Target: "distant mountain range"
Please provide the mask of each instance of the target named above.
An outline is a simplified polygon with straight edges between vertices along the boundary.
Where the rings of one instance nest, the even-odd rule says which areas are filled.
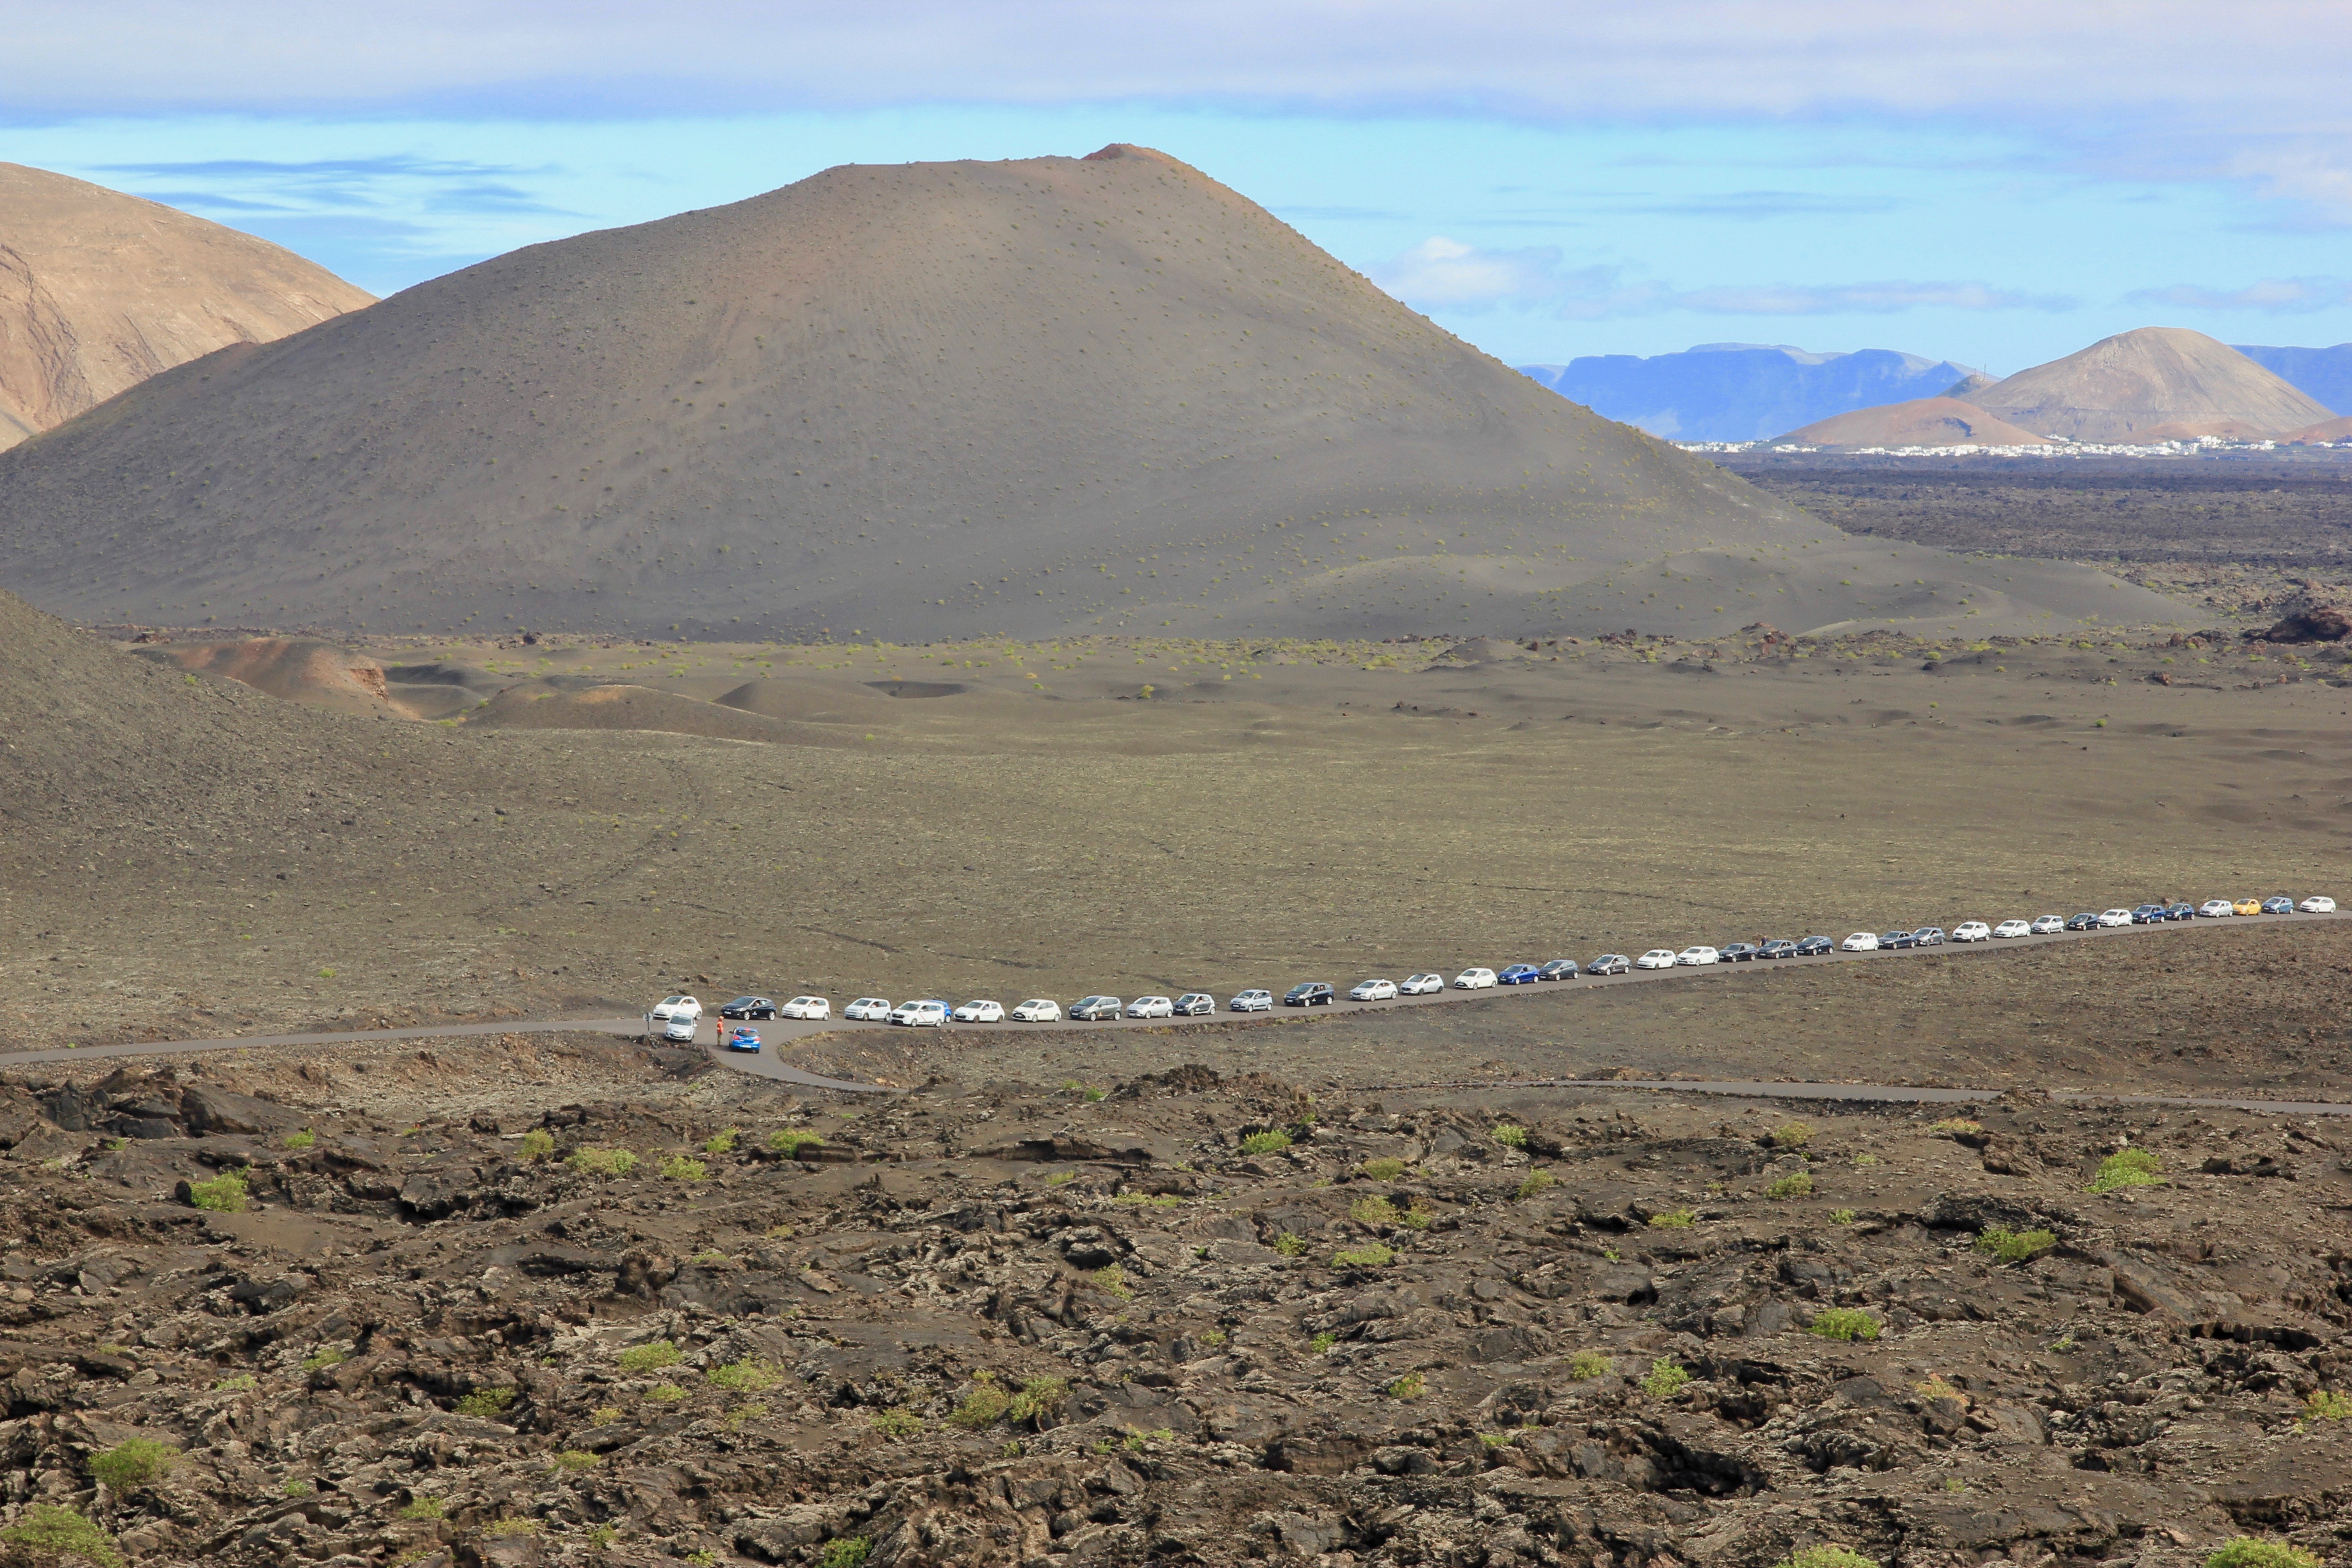
[[[1580,357],[1564,365],[1522,365],[1522,374],[1603,416],[1675,441],[1739,441],[1765,439],[1853,411],[1936,397],[1979,373],[1960,363],[1885,350],[1818,353],[1787,345],[1718,343],[1656,356],[1606,355]],[[2352,342],[2324,349],[2237,345],[2238,351],[2331,410],[2352,410]]]
[[[1762,439],[1853,409],[1935,396],[1974,372],[1969,366],[1885,350],[1820,354],[1787,345],[1718,343],[1657,356],[1605,355],[1577,358],[1564,365],[1524,365],[1522,373],[1601,415],[1672,441],[1742,441]]]

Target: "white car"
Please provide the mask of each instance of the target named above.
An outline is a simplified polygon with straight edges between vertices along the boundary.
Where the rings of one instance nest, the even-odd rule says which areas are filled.
[[[1662,970],[1675,967],[1678,957],[1673,950],[1657,949],[1646,952],[1636,961],[1635,967],[1643,970]]]
[[[1951,932],[1951,941],[1958,942],[1974,942],[1988,940],[1993,933],[1991,929],[1987,923],[1980,921],[1965,921],[1957,925]]]
[[[2199,906],[2196,912],[2200,918],[2227,918],[2233,914],[2234,907],[2231,900],[2224,899],[2214,899],[2206,901]],[[2107,923],[2103,915],[2100,923]]]
[[[1415,995],[1441,992],[1446,987],[1443,975],[1433,973],[1423,973],[1410,975],[1399,987],[1400,995]]]
[[[1216,998],[1206,993],[1187,993],[1176,998],[1173,1007],[1174,1015],[1183,1016],[1199,1016],[1213,1015],[1217,1009]]]
[[[1474,967],[1464,971],[1454,979],[1454,988],[1471,989],[1491,988],[1496,984],[1496,974],[1490,969]]]
[[[1173,1016],[1174,1008],[1172,1000],[1165,996],[1149,995],[1139,997],[1129,1003],[1125,1010],[1125,1016],[1133,1019],[1161,1018]]]
[[[1230,1010],[1239,1012],[1254,1012],[1271,1011],[1274,1005],[1274,999],[1270,991],[1260,989],[1250,989],[1237,993],[1228,1005]]]
[[[2132,914],[2129,909],[2110,909],[2101,912],[2097,918],[2097,925],[2102,928],[2126,927],[2132,923]],[[2221,913],[2230,913],[2230,907],[2224,900]]]
[[[2305,913],[2336,913],[2336,901],[2329,896],[2312,896],[2302,900],[2297,906],[2298,911]]]
[[[1858,931],[1849,935],[1840,944],[1841,951],[1852,952],[1875,952],[1880,947],[1879,937],[1874,933],[1867,931]]]
[[[1368,1002],[1392,1000],[1398,996],[1399,990],[1395,983],[1385,979],[1371,979],[1361,982],[1350,989],[1349,995],[1351,1000]]]
[[[1675,963],[1679,966],[1700,966],[1716,964],[1720,962],[1720,953],[1716,948],[1701,945],[1696,945],[1682,950],[1675,957]]]
[[[1011,1016],[1013,1020],[1026,1022],[1042,1022],[1059,1021],[1064,1013],[1058,1002],[1051,999],[1027,999],[1012,1010]]]
[[[682,1015],[689,1019],[698,1020],[702,1011],[701,1005],[695,996],[684,994],[673,994],[657,1003],[650,1011],[650,1018],[656,1023],[667,1024],[674,1016]]]
[[[1005,1011],[1002,1005],[992,1000],[973,1000],[956,1007],[950,1016],[954,1021],[969,1023],[996,1023],[1004,1021]]]
[[[2031,934],[2039,935],[2060,934],[2064,931],[2064,921],[2061,916],[2054,914],[2046,914],[2033,920],[2029,928]]]
[[[675,1011],[663,1023],[661,1037],[666,1042],[691,1043],[695,1040],[698,1021],[697,1017],[682,1011]]]
[[[825,1019],[831,1016],[831,1005],[827,998],[813,995],[801,995],[793,998],[778,1009],[780,1016],[804,1020]]]
[[[888,1021],[894,1006],[887,999],[876,997],[861,997],[853,1001],[844,1009],[843,1018],[853,1021]]]
[[[1998,939],[2013,939],[2025,937],[2032,934],[2032,928],[2026,921],[2011,919],[2002,921],[1992,929],[1990,935]]]
[[[949,1009],[944,1002],[937,1000],[917,1000],[901,1005],[887,1015],[887,1021],[893,1025],[908,1026],[943,1026],[949,1019]]]

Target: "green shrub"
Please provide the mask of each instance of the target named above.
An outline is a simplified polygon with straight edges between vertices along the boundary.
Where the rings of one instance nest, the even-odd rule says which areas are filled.
[[[1384,1391],[1393,1398],[1407,1401],[1417,1399],[1424,1394],[1426,1385],[1423,1374],[1417,1371],[1403,1374],[1391,1383]]]
[[[543,1128],[528,1131],[521,1140],[520,1150],[525,1158],[535,1161],[551,1156],[554,1152],[555,1142],[552,1134]]]
[[[2305,1425],[2319,1421],[2332,1421],[2352,1418],[2352,1399],[2341,1393],[2326,1390],[2315,1390],[2307,1395],[2301,1419]]]
[[[681,1154],[675,1154],[667,1158],[660,1168],[660,1174],[668,1179],[699,1182],[708,1179],[708,1167],[706,1162]]]
[[[1395,1253],[1384,1244],[1371,1242],[1360,1247],[1339,1250],[1332,1257],[1332,1267],[1347,1268],[1384,1268],[1394,1260]]]
[[[1691,1373],[1678,1363],[1667,1358],[1660,1358],[1654,1361],[1650,1369],[1642,1381],[1643,1391],[1655,1398],[1670,1398],[1691,1380]]]
[[[1116,1263],[1094,1270],[1089,1277],[1092,1283],[1118,1300],[1128,1300],[1132,1299],[1133,1291],[1128,1281],[1123,1267]]]
[[[1421,1199],[1415,1197],[1408,1208],[1399,1215],[1399,1223],[1408,1229],[1417,1232],[1427,1231],[1435,1218],[1434,1212]]]
[[[1293,1139],[1287,1131],[1277,1128],[1246,1135],[1240,1143],[1241,1151],[1247,1155],[1261,1155],[1286,1150],[1292,1146]]]
[[[1078,1173],[1076,1170],[1065,1170],[1047,1176],[1045,1184],[1050,1186],[1065,1184],[1075,1181]]]
[[[1937,1121],[1927,1129],[1931,1134],[1948,1136],[1965,1133],[1976,1133],[1983,1131],[1981,1123],[1961,1116]]]
[[[566,1450],[555,1455],[553,1462],[559,1470],[573,1473],[583,1472],[595,1467],[599,1462],[599,1455],[583,1450]]]
[[[1515,1150],[1525,1150],[1528,1145],[1528,1131],[1524,1127],[1508,1123],[1497,1124],[1491,1131],[1491,1136],[1497,1143]]]
[[[1812,1195],[1814,1185],[1811,1172],[1798,1171],[1775,1180],[1766,1187],[1764,1195],[1769,1199],[1782,1200]]]
[[[1377,1227],[1395,1225],[1400,1212],[1387,1198],[1375,1195],[1360,1199],[1352,1205],[1349,1211],[1350,1218],[1361,1225]]]
[[[1405,1163],[1399,1159],[1383,1157],[1366,1161],[1360,1168],[1362,1173],[1370,1179],[1383,1182],[1391,1182],[1400,1178],[1406,1169]]]
[[[120,1497],[135,1490],[165,1475],[178,1458],[177,1449],[152,1438],[133,1437],[113,1447],[91,1456],[87,1463],[89,1475]]]
[[[639,1157],[631,1150],[583,1147],[574,1151],[566,1163],[573,1169],[593,1175],[617,1177],[630,1175],[637,1166]]]
[[[106,1568],[121,1568],[123,1561],[107,1531],[72,1509],[48,1504],[36,1503],[29,1506],[16,1522],[0,1531],[0,1543],[28,1548],[41,1563],[58,1563],[79,1557]]]
[[[1528,1199],[1555,1184],[1556,1179],[1549,1171],[1532,1170],[1525,1177],[1517,1188],[1517,1196],[1521,1200]]]
[[[1696,1217],[1694,1210],[1685,1207],[1653,1215],[1646,1222],[1649,1226],[1655,1228],[1683,1228],[1692,1226]]]
[[[1112,1203],[1122,1205],[1161,1207],[1181,1206],[1186,1200],[1179,1194],[1167,1194],[1120,1193],[1113,1196]]]
[[[519,1392],[511,1386],[478,1387],[458,1400],[456,1406],[457,1413],[469,1416],[490,1418],[503,1415],[516,1401]]]
[[[1808,1326],[1808,1331],[1819,1337],[1841,1341],[1874,1341],[1880,1336],[1881,1327],[1876,1318],[1867,1311],[1856,1309],[1829,1308],[1817,1312]]]
[[[1791,1121],[1776,1128],[1771,1135],[1771,1143],[1780,1148],[1789,1150],[1801,1149],[1809,1145],[1814,1131],[1809,1124],[1800,1121]]]
[[[420,1495],[413,1498],[411,1501],[401,1510],[401,1518],[413,1521],[439,1520],[446,1517],[446,1508],[440,1498]]]
[[[865,1536],[837,1537],[826,1544],[819,1559],[819,1568],[862,1568],[872,1549],[872,1541]]]
[[[539,1520],[509,1516],[496,1521],[485,1527],[484,1534],[493,1538],[499,1538],[538,1534],[543,1527]]]
[[[739,1130],[731,1127],[716,1133],[706,1141],[703,1146],[705,1153],[720,1154],[731,1152],[737,1148],[740,1137]]]
[[[1612,1358],[1602,1352],[1592,1350],[1577,1352],[1570,1360],[1569,1373],[1571,1381],[1582,1382],[1606,1375],[1611,1372],[1612,1364]]]
[[[771,1132],[768,1142],[771,1150],[787,1157],[798,1157],[803,1149],[823,1146],[823,1139],[814,1132],[801,1130],[788,1130]]]
[[[869,1425],[873,1430],[886,1436],[900,1439],[919,1435],[926,1428],[923,1420],[913,1412],[903,1408],[892,1408],[881,1412],[873,1417]]]
[[[1839,1208],[1832,1210],[1828,1217],[1831,1224],[1837,1226],[1849,1226],[1854,1224],[1858,1217],[1857,1211],[1851,1208]]]
[[[310,1481],[299,1479],[289,1479],[284,1482],[281,1488],[281,1495],[289,1498],[298,1498],[311,1495],[316,1489]]]
[[[625,1417],[625,1413],[620,1406],[604,1405],[593,1411],[590,1418],[591,1426],[600,1427],[619,1424]]]
[[[1296,1257],[1303,1255],[1307,1249],[1305,1240],[1292,1233],[1283,1232],[1277,1237],[1274,1245],[1276,1251],[1286,1257]]]
[[[1338,1337],[1335,1332],[1322,1331],[1314,1335],[1310,1342],[1310,1353],[1318,1356],[1327,1355],[1338,1342]]]
[[[712,1369],[706,1373],[706,1381],[714,1386],[734,1393],[748,1394],[764,1392],[776,1386],[782,1380],[781,1373],[763,1360],[756,1358],[748,1359]]]
[[[335,1347],[322,1347],[300,1363],[306,1373],[318,1372],[340,1364],[347,1359],[346,1352]]]
[[[2051,1249],[2056,1243],[2055,1234],[2046,1229],[2016,1232],[2000,1226],[1990,1226],[1979,1234],[1974,1244],[1975,1250],[2007,1263],[2024,1263]]]
[[[647,1400],[662,1403],[680,1403],[688,1397],[688,1390],[675,1384],[665,1383],[647,1390],[643,1396]]]
[[[2096,1195],[2125,1188],[2164,1184],[2160,1163],[2151,1152],[2135,1148],[2124,1150],[2103,1160],[2086,1191]]]
[[[1775,1568],[1880,1568],[1875,1561],[1844,1547],[1832,1545],[1818,1545],[1799,1550]]]
[[[2232,1540],[2206,1559],[2205,1568],[2319,1568],[2319,1560],[2313,1554],[2285,1543],[2250,1537],[2241,1537]]]
[[[1021,1392],[1013,1397],[1007,1410],[1008,1417],[1016,1422],[1036,1423],[1045,1416],[1058,1412],[1066,1404],[1068,1391],[1066,1381],[1056,1376],[1042,1375],[1025,1379]]]
[[[316,1138],[314,1131],[307,1129],[287,1134],[283,1141],[284,1147],[291,1151],[308,1150],[315,1145]]]
[[[246,1175],[240,1171],[227,1171],[210,1180],[190,1184],[190,1202],[196,1209],[225,1213],[240,1213],[247,1207],[248,1189]]]
[[[616,1357],[619,1369],[627,1373],[641,1374],[677,1364],[682,1359],[682,1352],[671,1341],[665,1339],[626,1348]]]
[[[254,1390],[257,1385],[257,1378],[251,1373],[239,1373],[218,1380],[213,1385],[215,1392],[245,1392]]]
[[[949,1418],[953,1425],[973,1430],[985,1427],[1003,1418],[1012,1406],[1012,1397],[995,1384],[992,1374],[982,1372],[974,1373],[974,1385]]]

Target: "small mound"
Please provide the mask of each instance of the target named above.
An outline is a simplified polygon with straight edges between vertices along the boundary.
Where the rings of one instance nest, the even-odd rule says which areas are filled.
[[[1475,637],[1456,645],[1447,650],[1446,657],[1467,663],[1491,663],[1526,658],[1526,650],[1517,644],[1488,637]]]
[[[2332,444],[2352,441],[2352,416],[2344,416],[2313,425],[2277,438],[2283,442],[2290,444]]]
[[[1778,438],[1783,441],[1828,446],[2036,446],[2052,444],[2049,439],[2011,424],[1954,396],[1945,395],[1853,411],[1814,423]]]
[[[362,715],[414,717],[406,707],[391,700],[385,669],[371,658],[320,640],[267,637],[228,642],[176,645],[134,649],[138,655],[179,669],[229,679],[279,699]]]
[[[777,743],[846,743],[843,737],[727,706],[633,685],[607,685],[567,691],[547,683],[535,682],[508,689],[473,712],[466,722],[496,728],[583,730],[653,731],[725,740]]]

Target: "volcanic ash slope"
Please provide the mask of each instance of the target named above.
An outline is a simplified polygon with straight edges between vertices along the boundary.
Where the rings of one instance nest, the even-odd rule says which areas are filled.
[[[1715,548],[1807,583],[1837,583],[1846,539],[1698,459],[1568,403],[1404,309],[1250,202],[1163,154],[1117,145],[1086,159],[840,168],[738,205],[530,248],[431,282],[275,345],[230,351],[159,379],[0,460],[0,581],[58,612],[93,620],[446,630],[520,626],[726,637],[861,635],[899,639],[1171,626],[1181,632],[1383,635],[1465,624],[1493,633],[1608,626],[1719,630],[1756,618],[1753,603],[1572,589],[1646,560]]]
[[[2086,442],[2146,442],[2213,436],[2251,438],[2285,435],[2331,418],[2332,411],[2233,348],[2196,331],[2173,328],[2143,328],[2107,338],[2069,356],[2017,374],[1969,395],[1969,401],[2011,425],[2032,431]]]
[[[373,297],[303,258],[262,240],[159,204],[47,171],[0,162],[0,449],[48,429],[157,373],[237,342],[270,341],[371,302]]]

